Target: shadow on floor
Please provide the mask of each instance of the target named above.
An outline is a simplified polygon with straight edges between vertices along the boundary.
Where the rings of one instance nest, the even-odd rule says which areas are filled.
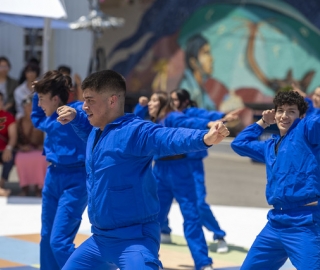
[[[234,251],[238,251],[239,252],[247,254],[248,250],[242,247],[228,244],[229,251],[228,252]],[[208,246],[209,250],[212,252],[216,252],[217,248],[217,243],[210,243]]]

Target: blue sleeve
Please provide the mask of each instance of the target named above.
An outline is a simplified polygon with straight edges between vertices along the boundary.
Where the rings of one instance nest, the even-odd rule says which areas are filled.
[[[306,113],[307,116],[311,115],[312,114],[313,114],[316,109],[314,108],[312,100],[310,98],[306,97],[305,100],[308,104],[308,109]]]
[[[32,107],[31,118],[33,124],[35,128],[39,129],[45,132],[46,130],[46,126],[45,122],[47,118],[44,112],[41,107],[38,106],[38,104],[39,98],[37,93],[35,93],[33,97]]]
[[[167,117],[165,120],[165,126],[168,127],[180,127],[196,129],[200,129],[204,130],[209,128],[207,126],[210,121],[206,119],[199,118],[193,117],[189,117],[182,113],[178,112],[171,112]]]
[[[164,127],[160,125],[149,122],[144,122],[133,137],[134,138],[138,138],[135,142],[130,144],[131,151],[134,155],[141,156],[168,156],[181,154],[203,150],[207,150],[209,147],[204,143],[203,138],[207,132],[202,130],[198,130],[182,128],[170,128]]]
[[[78,136],[85,142],[86,142],[93,127],[92,126],[89,122],[86,114],[81,108],[77,107],[75,107],[75,108],[77,112],[76,116],[70,123],[72,127]]]
[[[303,121],[305,121],[305,135],[310,143],[314,145],[319,145],[320,143],[319,135],[320,133],[320,113],[315,112],[314,114],[309,117],[304,119]]]
[[[137,104],[134,109],[134,112],[133,113],[137,116],[143,119],[145,119],[149,116],[148,111],[148,106],[142,106],[139,104]]]
[[[192,117],[196,117],[206,119],[211,121],[215,121],[220,119],[224,117],[225,115],[225,113],[217,111],[210,111],[203,109],[195,107],[191,107],[184,111],[184,113],[188,116]]]
[[[266,141],[258,141],[258,137],[262,134],[264,129],[260,126],[258,124],[254,123],[246,128],[241,132],[236,137],[231,144],[232,149],[238,154],[241,156],[246,156],[258,161],[261,162],[265,163],[265,159],[264,150],[266,145]]]

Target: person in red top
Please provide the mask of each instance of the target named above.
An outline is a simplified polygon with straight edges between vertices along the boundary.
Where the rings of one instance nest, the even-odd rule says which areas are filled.
[[[15,120],[14,116],[10,113],[4,110],[4,104],[3,95],[4,94],[0,93],[0,162],[3,166],[2,171],[0,183],[0,196],[9,196],[11,191],[7,189],[4,189],[4,183],[8,180],[9,174],[14,164],[14,148],[16,144],[17,140],[17,129]]]

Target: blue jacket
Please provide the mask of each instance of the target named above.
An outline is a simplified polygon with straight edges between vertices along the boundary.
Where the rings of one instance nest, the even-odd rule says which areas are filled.
[[[86,145],[77,135],[70,124],[64,125],[60,124],[57,120],[58,115],[59,114],[55,113],[49,117],[47,117],[41,107],[38,106],[38,101],[39,99],[37,94],[34,94],[33,101],[31,117],[34,126],[39,129],[46,133],[44,144],[44,152],[46,156],[46,160],[53,163],[61,165],[78,165],[84,164],[85,160],[85,153]],[[73,102],[67,105],[80,110],[81,110],[83,102]],[[88,123],[88,120],[83,120]]]
[[[183,113],[190,117],[196,117],[206,119],[211,121],[215,121],[220,119],[224,117],[225,115],[225,113],[217,111],[210,111],[203,109],[195,107],[190,107],[183,110]]]
[[[262,127],[255,123],[249,126],[240,133],[234,140],[231,145],[232,149],[241,156],[247,156],[262,162],[266,163],[267,180],[266,191],[266,197],[269,205],[273,205],[277,209],[281,208],[285,209],[289,209],[304,205],[311,202],[318,201],[320,196],[320,141],[319,137],[320,131],[320,117],[315,115],[301,120],[297,118],[284,137],[278,149],[278,154],[275,153],[275,145],[280,139],[280,135],[274,135],[269,139],[265,141],[259,141],[257,140],[264,130]]]
[[[142,106],[138,103],[135,107],[133,112],[135,115],[141,117],[139,118],[145,119],[149,118],[148,107],[149,106]]]
[[[215,121],[220,119],[224,117],[225,115],[225,113],[217,111],[210,111],[203,109],[195,107],[190,107],[183,110],[183,113],[189,117],[195,117],[205,119],[212,121]],[[209,155],[207,150],[204,151],[192,152],[187,154],[187,157],[190,159],[202,159]]]
[[[154,155],[167,156],[181,154],[187,152],[208,149],[203,141],[203,137],[206,132],[198,130],[165,128],[159,125],[141,119],[133,114],[127,114],[118,118],[104,128],[94,148],[93,147],[96,136],[99,132],[99,128],[93,128],[89,135],[83,120],[83,114],[78,114],[71,123],[78,135],[87,141],[86,163],[88,198],[88,212],[90,221],[93,226],[92,232],[102,234],[108,230],[156,220],[159,210],[159,203],[157,195],[157,186],[152,173],[152,160]]]
[[[160,121],[159,122],[162,126],[169,127],[173,127],[177,128],[179,127],[186,128],[203,130],[207,130],[208,129],[207,125],[208,125],[209,120],[198,118],[192,117],[188,117],[184,114],[182,112],[174,111],[169,113],[168,113],[166,117]],[[207,153],[207,149],[202,151],[190,152],[186,155],[193,154],[198,155],[198,153],[203,153],[203,152]],[[154,159],[157,160],[163,157],[164,156],[155,156]]]

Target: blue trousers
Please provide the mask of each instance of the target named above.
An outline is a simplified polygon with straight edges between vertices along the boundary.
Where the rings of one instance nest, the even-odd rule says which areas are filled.
[[[86,175],[85,167],[68,168],[50,165],[47,170],[42,196],[42,213],[41,217],[42,223],[40,249],[40,267],[44,270],[60,270],[68,259],[75,249],[73,242],[81,222],[83,212],[87,204]]]
[[[205,200],[206,196],[205,179],[205,175],[203,163],[202,159],[190,159],[191,164],[193,177],[195,182],[195,186],[197,197],[197,205],[201,224],[214,233],[214,240],[223,238],[227,234],[220,227],[209,206]],[[168,218],[167,217],[161,229],[161,233],[170,234],[171,232],[171,228],[170,230]]]
[[[268,217],[269,221],[257,237],[249,251],[243,264],[241,270],[257,269],[266,270],[275,270],[280,268],[289,257],[296,269],[320,269],[320,206],[309,206],[291,210],[270,210]]]
[[[197,207],[197,198],[195,190],[195,184],[193,178],[191,165],[186,158],[178,160],[162,161],[156,161],[154,167],[153,172],[158,185],[158,193],[160,204],[159,221],[161,229],[167,217],[168,213],[170,209],[173,198],[175,198],[179,204],[182,215],[184,219],[184,234],[197,270],[204,266],[212,263],[212,259],[208,255],[208,249],[200,221],[200,218]]]
[[[158,258],[160,230],[159,224],[157,221],[144,224],[139,224],[127,227],[110,230],[101,231],[101,234],[94,234],[79,247],[71,256],[63,268],[63,270],[113,270],[118,268],[122,270],[158,270],[162,265]]]

